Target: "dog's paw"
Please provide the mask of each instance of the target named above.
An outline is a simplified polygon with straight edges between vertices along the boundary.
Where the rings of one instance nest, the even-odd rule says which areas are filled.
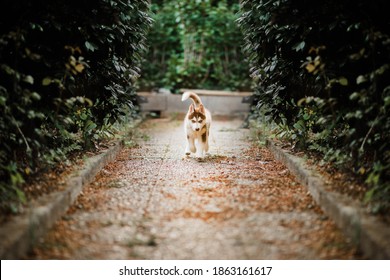
[[[195,158],[197,162],[205,162],[206,160],[206,158],[202,156],[199,156]]]
[[[205,159],[205,153],[203,152],[198,152],[196,155],[196,159],[198,160],[202,160],[201,161]]]

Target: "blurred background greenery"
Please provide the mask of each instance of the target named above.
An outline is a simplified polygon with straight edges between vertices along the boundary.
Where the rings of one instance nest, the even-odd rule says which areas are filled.
[[[239,10],[239,1],[191,0],[180,1],[174,0],[152,1],[152,16],[154,20],[154,24],[147,38],[149,50],[145,57],[145,62],[142,66],[142,76],[139,82],[140,91],[147,91],[160,88],[165,88],[174,92],[181,88],[195,88],[229,90],[249,90],[250,86],[249,69],[242,53],[243,39],[242,33],[236,23]]]

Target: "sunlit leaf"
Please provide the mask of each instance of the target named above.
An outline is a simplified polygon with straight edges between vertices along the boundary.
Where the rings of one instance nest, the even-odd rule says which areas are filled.
[[[358,85],[363,83],[367,81],[368,80],[364,77],[366,76],[360,75],[356,78],[356,82]]]
[[[347,86],[348,84],[348,80],[344,77],[340,77],[342,78],[338,78],[340,79],[338,80],[341,85],[343,86]]]
[[[301,98],[297,103],[298,106],[302,106],[302,104],[306,102],[306,98]]]
[[[310,64],[307,64],[305,68],[306,68],[306,70],[310,73],[312,73],[316,68],[312,63],[308,63]]]
[[[305,46],[305,42],[303,41],[301,42],[300,42],[293,46],[293,48],[295,51],[299,51],[303,49]]]
[[[25,174],[28,175],[31,173],[31,169],[28,167],[26,167],[25,170]]]
[[[23,80],[25,80],[23,81],[30,84],[34,84],[34,78],[30,75],[26,75],[28,76],[25,76]]]
[[[88,48],[86,49],[92,51],[93,53],[96,49],[97,51],[97,46],[92,43],[88,41],[85,41],[85,47]]]
[[[84,70],[85,66],[82,64],[80,63],[75,66],[76,71],[80,73]]]
[[[358,92],[354,92],[349,96],[350,100],[357,100],[355,99],[359,98],[360,94]]]
[[[42,85],[45,86],[47,86],[51,84],[52,83],[52,79],[49,77],[45,77],[42,81]]]

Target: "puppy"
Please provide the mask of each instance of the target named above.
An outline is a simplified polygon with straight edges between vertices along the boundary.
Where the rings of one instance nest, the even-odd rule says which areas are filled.
[[[184,92],[182,96],[182,101],[184,101],[191,97],[193,104],[190,105],[184,120],[184,126],[185,132],[187,139],[187,143],[185,151],[186,156],[192,153],[196,153],[196,156],[203,158],[208,151],[209,145],[208,141],[211,122],[211,115],[209,111],[204,106],[199,96],[192,92]]]

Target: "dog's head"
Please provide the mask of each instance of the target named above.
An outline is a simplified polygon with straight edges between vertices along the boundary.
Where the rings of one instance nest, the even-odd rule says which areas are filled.
[[[205,124],[206,114],[203,104],[200,104],[198,108],[195,108],[193,104],[191,104],[187,115],[188,120],[190,124],[191,129],[195,131],[200,131],[204,125]]]

